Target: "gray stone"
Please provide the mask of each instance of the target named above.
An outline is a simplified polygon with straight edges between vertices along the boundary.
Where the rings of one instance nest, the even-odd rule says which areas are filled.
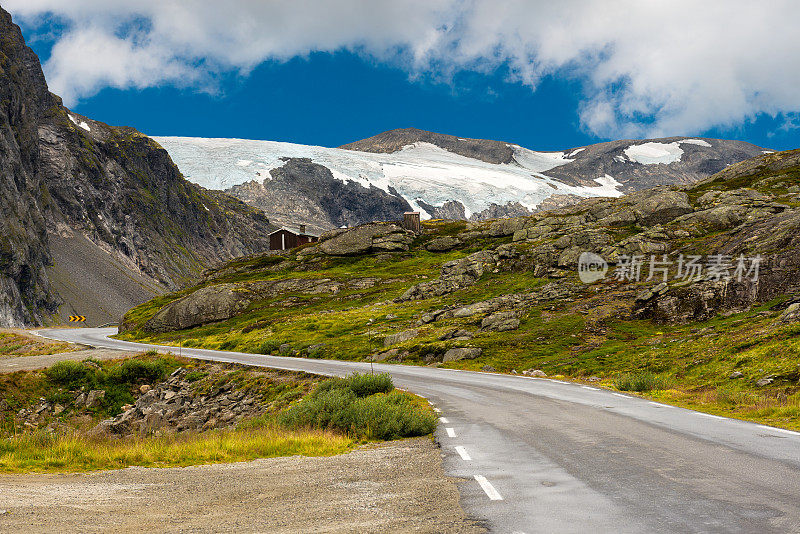
[[[780,319],[783,322],[787,323],[791,322],[800,321],[800,302],[796,302],[789,305],[783,313],[781,314]]]
[[[474,359],[480,356],[482,352],[482,349],[477,347],[465,347],[461,348],[453,348],[448,350],[443,357],[443,362],[455,361],[467,359]]]
[[[496,372],[496,369],[490,365],[484,365],[481,369],[482,371],[487,372]]]
[[[389,223],[367,223],[337,234],[321,242],[319,246],[320,251],[329,255],[344,256],[361,254],[371,251],[403,251],[408,250],[414,238],[413,232],[407,231],[395,224]]]
[[[744,376],[744,374],[742,372],[738,371],[733,371],[729,376],[730,379],[736,379],[743,378]]]
[[[87,408],[91,408],[97,405],[105,396],[105,390],[91,390],[86,397],[85,403],[84,404]]]
[[[449,251],[461,244],[461,240],[450,236],[443,236],[432,239],[426,246],[426,249],[431,252],[444,252]]]
[[[415,329],[411,329],[388,335],[384,339],[384,346],[387,347],[410,340],[418,336],[419,332]]]
[[[469,339],[473,337],[473,335],[470,331],[462,329],[452,329],[438,337],[439,340],[442,341],[453,339],[460,340],[464,340]]]
[[[523,375],[534,377],[541,377],[543,378],[548,376],[545,372],[539,369],[535,369],[531,368],[530,369],[523,371]]]
[[[765,377],[756,381],[756,386],[760,387],[764,387],[771,384],[774,380],[774,378],[770,377]]]
[[[517,316],[517,313],[513,311],[501,311],[492,314],[484,318],[481,323],[481,330],[484,331],[498,331],[496,332],[508,331],[516,329],[520,326],[520,321]]]

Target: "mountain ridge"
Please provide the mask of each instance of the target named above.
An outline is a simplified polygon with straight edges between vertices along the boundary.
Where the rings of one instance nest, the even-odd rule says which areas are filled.
[[[654,186],[692,183],[737,162],[764,152],[763,148],[740,141],[678,137],[649,140],[619,140],[554,152],[539,152],[501,141],[470,139],[409,128],[388,131],[335,149],[279,142],[235,139],[156,137],[190,180],[209,188],[223,190],[263,210],[272,219],[284,225],[296,218],[319,230],[373,221],[398,219],[408,209],[421,211],[423,218],[462,218],[472,220],[529,214],[544,206],[563,205],[590,196],[613,196]],[[343,201],[323,206],[319,197],[300,191],[308,181],[320,189],[339,188],[343,182],[354,198],[370,198],[375,209],[355,214],[359,205]],[[303,210],[293,210],[292,205],[301,205]],[[308,171],[304,174],[298,171],[301,166]]]
[[[90,323],[115,322],[125,309],[169,289],[176,289],[221,260],[268,250],[268,234],[274,227],[262,212],[218,191],[208,191],[185,180],[165,150],[152,139],[130,127],[114,127],[72,112],[49,90],[37,56],[26,44],[21,32],[8,13],[0,8],[0,163],[0,207],[3,238],[0,242],[0,323],[12,327],[57,322],[72,314],[88,316]]]

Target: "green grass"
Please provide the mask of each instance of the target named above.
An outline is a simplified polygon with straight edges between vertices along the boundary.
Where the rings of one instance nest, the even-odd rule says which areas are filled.
[[[273,425],[231,430],[219,430],[198,434],[169,435],[157,437],[117,439],[93,439],[77,434],[48,434],[43,432],[29,433],[0,440],[0,472],[69,472],[122,468],[130,466],[167,467],[246,461],[261,458],[298,455],[313,456],[325,456],[344,453],[352,449],[354,443],[348,436],[327,431],[310,429],[287,429]]]

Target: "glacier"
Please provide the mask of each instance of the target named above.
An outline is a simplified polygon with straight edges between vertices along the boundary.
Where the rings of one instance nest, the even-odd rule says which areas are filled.
[[[387,192],[399,194],[426,219],[431,217],[420,205],[419,201],[434,206],[440,206],[449,201],[459,201],[465,208],[467,217],[484,210],[495,204],[502,206],[510,202],[517,202],[532,210],[552,194],[574,195],[584,197],[607,196],[621,196],[620,184],[608,175],[596,178],[597,186],[575,186],[566,184],[545,174],[549,170],[573,161],[565,152],[537,152],[512,144],[515,162],[508,164],[494,164],[452,153],[433,144],[417,142],[393,153],[374,153],[282,142],[239,139],[153,136],[155,140],[165,149],[188,180],[209,189],[222,190],[254,180],[261,183],[271,179],[269,171],[283,165],[286,158],[306,158],[329,169],[336,179],[356,182],[366,187],[377,187]]]

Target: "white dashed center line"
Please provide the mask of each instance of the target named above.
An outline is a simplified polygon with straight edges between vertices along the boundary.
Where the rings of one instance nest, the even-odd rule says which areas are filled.
[[[462,459],[463,460],[467,461],[471,461],[471,458],[464,447],[462,446],[456,446],[455,449]]]
[[[580,386],[585,389],[587,389],[595,391],[600,391],[598,390],[600,389],[585,385]]]
[[[449,437],[453,438],[457,436],[456,435],[454,429],[450,427],[446,427],[446,429],[445,429],[448,436]]]
[[[613,395],[624,398],[630,398],[629,396],[618,393],[612,392],[612,396]]]
[[[440,422],[446,424],[450,423],[449,422],[447,418],[443,417],[439,417]]]
[[[479,483],[481,487],[490,499],[491,500],[503,500],[503,497],[499,493],[485,477],[481,475],[474,475],[475,480]]]

